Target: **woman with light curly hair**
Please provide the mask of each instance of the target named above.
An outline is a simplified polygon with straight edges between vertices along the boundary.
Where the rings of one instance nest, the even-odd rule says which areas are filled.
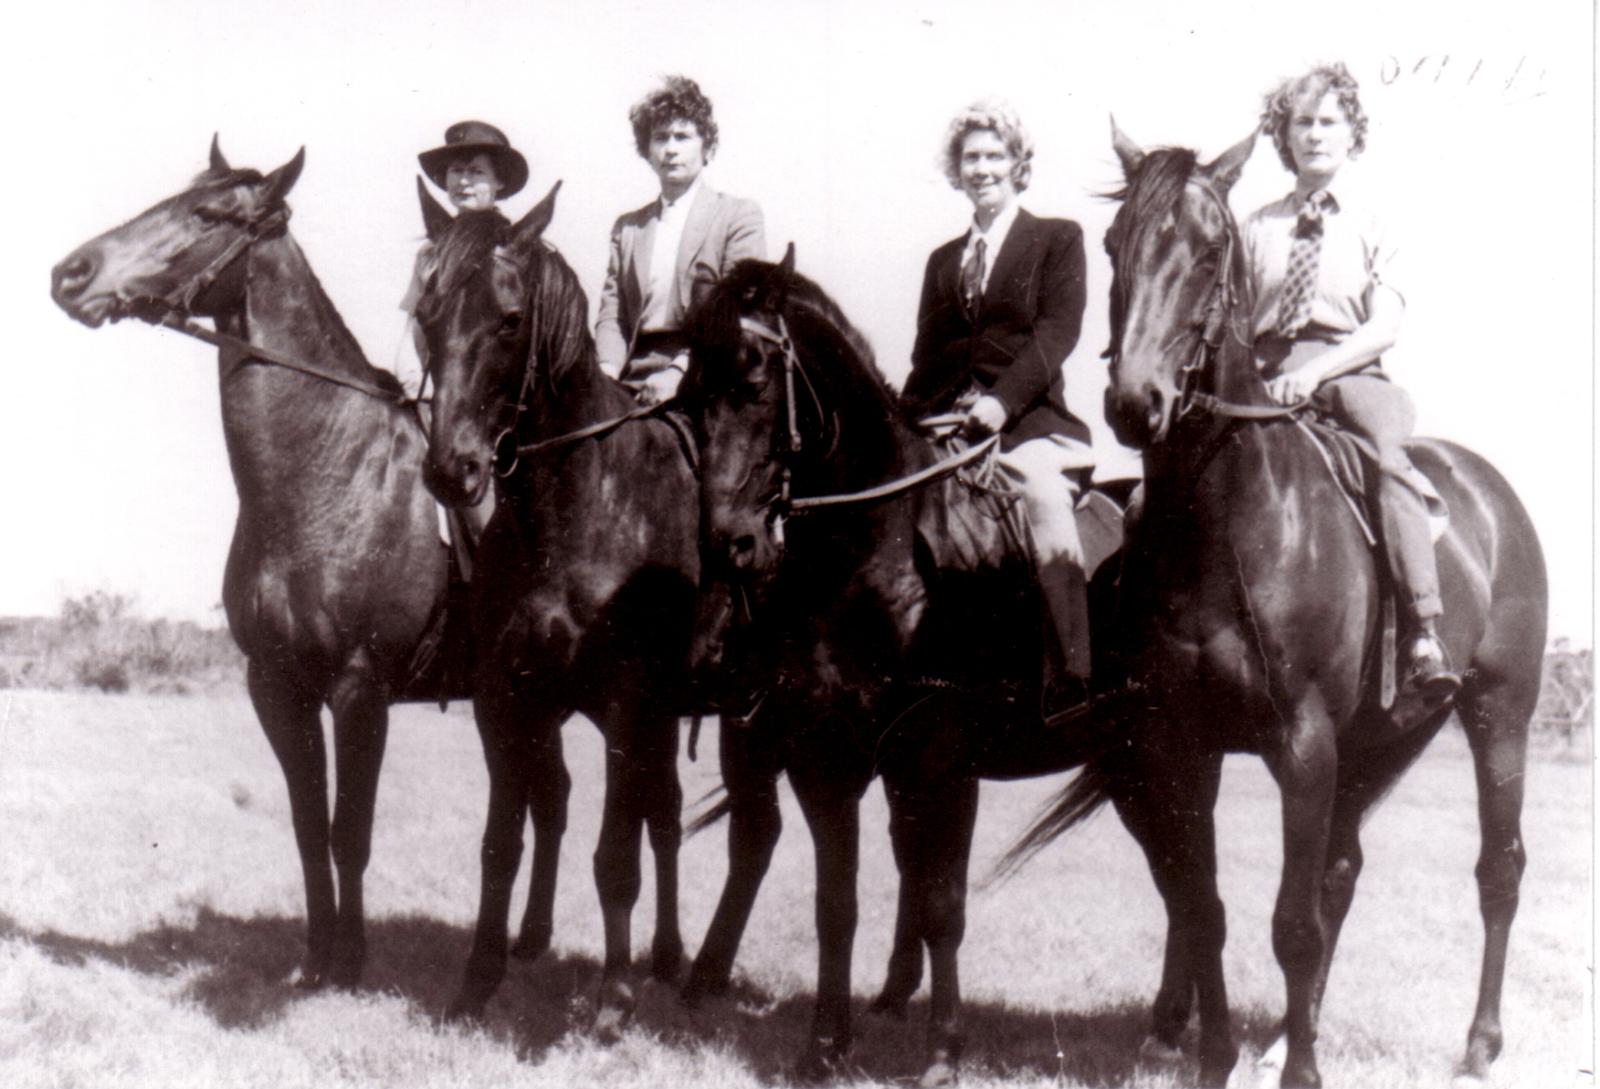
[[[1066,408],[1063,365],[1078,340],[1085,303],[1085,255],[1081,228],[1071,220],[1036,217],[1018,205],[1018,197],[1029,185],[1034,145],[1013,109],[1001,102],[985,99],[958,113],[950,124],[940,159],[945,175],[973,206],[966,232],[933,251],[925,270],[911,369],[901,399],[913,416],[962,412],[965,432],[974,438],[999,433],[1002,463],[1017,481],[1030,522],[1032,554],[1055,645],[1047,657],[1043,712],[1047,721],[1080,708],[1087,693],[1089,654],[1085,580],[1073,509],[1076,491],[1086,483],[1093,462],[1089,428]]]
[[[1253,328],[1256,359],[1273,398],[1284,405],[1307,402],[1375,446],[1381,466],[1378,494],[1384,542],[1409,625],[1404,664],[1407,688],[1428,702],[1446,700],[1460,683],[1448,668],[1436,628],[1442,605],[1425,497],[1434,491],[1412,464],[1402,444],[1412,433],[1416,413],[1409,396],[1386,375],[1380,357],[1396,343],[1405,303],[1394,257],[1398,248],[1382,218],[1360,192],[1341,178],[1343,167],[1365,149],[1368,120],[1360,102],[1358,83],[1343,64],[1330,64],[1282,82],[1265,97],[1261,122],[1285,168],[1295,174],[1295,190],[1251,215],[1244,228],[1255,298]]]

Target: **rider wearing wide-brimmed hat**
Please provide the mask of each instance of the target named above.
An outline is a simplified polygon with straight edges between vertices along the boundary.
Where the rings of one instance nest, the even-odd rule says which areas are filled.
[[[514,148],[501,130],[483,121],[469,120],[454,123],[446,130],[443,144],[420,153],[417,159],[426,177],[443,191],[457,212],[497,212],[496,203],[519,192],[529,180],[529,166],[524,156]],[[411,282],[399,307],[408,314],[408,330],[398,350],[394,371],[412,398],[420,395],[424,372],[423,358],[424,346],[420,328],[412,315],[433,266],[432,243],[424,242],[418,253]]]

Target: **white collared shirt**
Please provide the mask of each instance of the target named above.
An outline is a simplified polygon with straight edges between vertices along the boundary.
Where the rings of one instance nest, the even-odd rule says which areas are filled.
[[[683,301],[676,299],[676,273],[677,257],[689,213],[700,189],[701,179],[697,176],[689,188],[674,201],[658,198],[656,214],[657,218],[640,318],[639,329],[645,333],[679,329],[682,323]]]
[[[1369,318],[1373,293],[1380,284],[1403,296],[1403,272],[1396,258],[1398,248],[1395,237],[1356,186],[1342,185],[1324,190],[1334,200],[1322,213],[1322,233],[1310,320],[1313,325],[1336,334],[1349,334]],[[1277,323],[1303,197],[1294,191],[1256,211],[1245,222],[1244,235],[1255,297],[1253,332],[1257,337],[1271,332]]]
[[[985,256],[981,289],[985,293],[998,255],[1018,215],[1021,206],[1013,199],[991,224],[987,232],[982,231],[975,218],[970,228],[958,267],[964,268],[973,253],[978,239],[982,238],[985,245]]]

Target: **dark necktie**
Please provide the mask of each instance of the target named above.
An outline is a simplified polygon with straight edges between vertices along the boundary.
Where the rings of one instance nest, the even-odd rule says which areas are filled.
[[[961,268],[961,290],[963,302],[968,318],[976,321],[981,303],[985,270],[985,259],[986,243],[980,236],[976,241],[971,253]]]
[[[1283,337],[1292,339],[1309,323],[1314,299],[1323,234],[1323,213],[1330,201],[1327,191],[1319,191],[1309,195],[1301,205],[1288,261],[1283,293],[1281,297],[1275,331]]]

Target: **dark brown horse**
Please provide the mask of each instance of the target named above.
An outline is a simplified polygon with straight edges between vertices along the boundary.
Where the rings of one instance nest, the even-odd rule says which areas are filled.
[[[435,505],[421,482],[426,436],[392,376],[370,368],[288,231],[286,197],[302,169],[303,153],[270,174],[230,168],[213,141],[209,168],[185,190],[73,251],[52,272],[52,297],[69,315],[92,327],[130,315],[153,321],[210,315],[219,331],[320,373],[315,376],[222,350],[219,377],[225,440],[240,502],[222,595],[231,631],[248,660],[249,695],[286,778],[307,891],[307,953],[298,978],[303,986],[357,983],[365,956],[362,885],[391,701],[464,696],[464,678],[449,678],[441,667],[465,649],[454,624],[445,629],[450,560],[439,538]],[[540,848],[522,941],[531,953],[547,943],[568,780],[557,749],[531,779],[530,803]],[[320,715],[323,704],[332,710],[336,768],[335,807],[330,824],[327,758]]]
[[[728,635],[723,669],[748,676],[763,690],[758,717],[749,725],[722,728],[731,823],[729,880],[690,980],[690,997],[721,988],[779,831],[774,781],[786,771],[812,831],[817,865],[818,982],[813,1024],[800,1064],[806,1076],[834,1068],[852,1040],[850,1005],[860,798],[874,775],[883,775],[901,887],[894,954],[877,1006],[901,1011],[920,982],[926,948],[932,985],[925,1085],[953,1081],[963,1044],[958,955],[964,932],[968,865],[980,779],[1048,774],[1075,765],[1091,747],[1089,729],[1044,730],[1039,718],[1040,614],[1028,561],[1003,543],[1002,521],[962,484],[950,480],[802,515],[793,506],[808,498],[855,493],[931,467],[939,453],[901,414],[895,395],[876,369],[870,348],[818,285],[792,271],[792,255],[781,264],[742,262],[695,315],[692,364],[680,395],[700,431],[706,564],[716,576],[738,587],[751,619]]]
[[[1224,752],[1261,754],[1282,791],[1284,869],[1273,920],[1273,946],[1287,984],[1285,1086],[1317,1086],[1314,1040],[1331,958],[1362,865],[1359,825],[1450,716],[1448,706],[1415,723],[1400,724],[1380,706],[1381,585],[1374,554],[1306,429],[1272,404],[1253,364],[1249,333],[1252,297],[1240,233],[1226,195],[1254,145],[1252,137],[1204,167],[1184,149],[1140,150],[1118,132],[1114,142],[1128,182],[1106,243],[1114,264],[1109,419],[1121,440],[1144,451],[1148,497],[1122,573],[1127,666],[1145,714],[1131,721],[1124,742],[1100,763],[1125,821],[1144,849],[1170,916],[1172,941],[1155,1012],[1155,1035],[1173,1044],[1196,996],[1201,1020],[1200,1081],[1222,1086],[1236,1060],[1222,968],[1223,908],[1217,889],[1213,815]],[[1526,857],[1519,829],[1527,727],[1537,697],[1546,630],[1547,587],[1542,555],[1529,518],[1504,480],[1483,459],[1451,443],[1418,439],[1409,450],[1450,506],[1450,527],[1436,547],[1445,605],[1441,634],[1466,681],[1454,701],[1476,764],[1482,844],[1477,873],[1486,939],[1477,1009],[1469,1032],[1464,1073],[1481,1079],[1501,1046],[1499,1008],[1507,941]]]
[[[478,926],[454,1013],[475,1015],[490,998],[505,972],[507,910],[521,846],[521,801],[572,712],[583,712],[607,737],[606,806],[593,866],[603,912],[606,949],[596,1029],[612,1034],[632,1008],[630,917],[640,889],[640,832],[646,826],[656,857],[657,888],[653,972],[664,979],[676,976],[683,954],[677,914],[677,864],[682,796],[677,776],[678,716],[687,707],[686,667],[699,578],[697,484],[680,434],[663,419],[637,419],[599,435],[502,463],[496,508],[480,543],[471,612],[479,655],[473,699],[490,778]],[[587,327],[587,301],[569,265],[540,238],[554,209],[554,191],[514,227],[494,213],[466,213],[452,220],[423,192],[424,212],[439,260],[418,307],[436,391],[427,474],[430,487],[446,502],[471,507],[487,489],[497,450],[569,434],[636,409],[630,393],[600,371]]]

